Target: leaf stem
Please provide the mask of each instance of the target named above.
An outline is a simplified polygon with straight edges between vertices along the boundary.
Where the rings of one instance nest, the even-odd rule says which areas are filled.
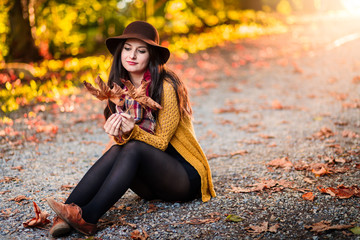
[[[111,109],[109,103],[109,99],[107,102],[107,105],[111,113],[112,115],[113,113]]]

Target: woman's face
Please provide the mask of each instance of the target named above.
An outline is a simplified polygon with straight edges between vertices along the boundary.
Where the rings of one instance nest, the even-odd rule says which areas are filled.
[[[148,47],[146,43],[140,40],[136,39],[128,39],[125,43],[121,53],[121,61],[124,68],[131,74],[143,74],[146,70],[147,69],[150,57]]]

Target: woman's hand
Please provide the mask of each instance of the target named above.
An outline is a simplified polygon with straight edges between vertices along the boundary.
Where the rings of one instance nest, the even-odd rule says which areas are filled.
[[[133,129],[135,124],[135,120],[134,119],[131,115],[124,113],[120,113],[121,117],[122,115],[121,130],[124,135],[129,135]]]
[[[123,117],[119,114],[115,114],[117,113],[113,114],[107,119],[107,120],[104,126],[104,131],[110,135],[118,137],[120,134],[120,136],[122,135],[121,124],[123,120]]]

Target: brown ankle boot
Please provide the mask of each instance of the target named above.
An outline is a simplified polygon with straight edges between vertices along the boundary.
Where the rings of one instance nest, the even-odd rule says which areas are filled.
[[[71,229],[70,225],[63,220],[57,216],[53,218],[53,225],[49,231],[50,235],[54,237],[59,237],[68,234],[71,230]]]
[[[81,233],[85,235],[91,235],[95,234],[96,230],[96,224],[87,223],[82,217],[82,211],[80,207],[75,204],[65,204],[57,202],[52,198],[48,198],[46,199],[49,205],[56,213],[60,218],[66,222],[75,229]]]

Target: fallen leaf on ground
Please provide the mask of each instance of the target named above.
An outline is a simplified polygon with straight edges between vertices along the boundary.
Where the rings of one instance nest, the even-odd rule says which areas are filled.
[[[138,230],[134,230],[131,234],[131,238],[137,240],[146,240],[149,236],[146,231],[142,228],[142,232],[141,232]]]
[[[259,134],[260,137],[264,139],[271,139],[276,138],[274,136],[262,134]]]
[[[314,137],[312,138],[323,140],[326,138],[328,138],[335,135],[333,131],[330,129],[326,127],[323,127],[320,129],[321,130],[317,132],[312,135]]]
[[[274,225],[270,227],[269,227],[268,231],[271,232],[275,232],[273,233],[277,232],[277,229],[281,226],[278,224],[276,224]]]
[[[241,217],[237,215],[230,214],[226,217],[225,221],[236,222],[238,222],[243,221],[243,217],[242,219]]]
[[[323,193],[329,194],[334,197],[337,197],[341,199],[345,199],[349,198],[353,196],[360,197],[360,188],[357,186],[355,186],[347,187],[343,185],[339,185],[337,188],[333,188],[331,187],[327,188],[323,188],[317,187],[320,192]]]
[[[149,204],[149,208],[146,213],[149,213],[157,211],[159,208],[158,206],[157,208],[157,206],[153,204]]]
[[[24,200],[28,200],[31,198],[29,198],[24,195],[19,195],[19,196],[9,199],[9,201],[10,201],[20,202]]]
[[[323,165],[319,170],[312,169],[312,172],[316,175],[314,176],[318,177],[322,176],[326,174],[330,174],[332,173],[329,169],[324,167]]]
[[[218,154],[214,153],[210,154],[206,154],[207,159],[210,160],[214,158],[224,157],[228,157],[230,158],[236,155],[240,155],[242,156],[248,153],[248,151],[244,150],[237,150],[239,151],[232,152],[228,154]]]
[[[239,187],[231,186],[231,189],[227,189],[228,191],[236,193],[244,193],[261,191],[265,189],[270,189],[278,185],[286,188],[290,188],[292,185],[292,183],[285,180],[280,180],[278,181],[274,180],[270,179],[272,180],[263,180],[259,183],[256,183],[252,185],[254,187],[250,188],[243,188]],[[278,188],[277,190],[275,187],[275,191],[283,190],[281,189],[283,188]]]
[[[329,230],[335,230],[348,229],[354,226],[352,225],[335,225],[331,226],[331,221],[322,220],[321,222],[315,223],[311,225],[305,225],[305,228],[308,229],[313,232],[321,232]]]
[[[21,171],[23,170],[23,167],[21,166],[14,166],[16,167],[11,167],[12,170],[16,170]]]
[[[359,84],[360,82],[360,76],[356,76],[352,79],[352,83],[357,84]]]
[[[250,225],[247,229],[247,231],[253,234],[258,234],[263,232],[267,232],[268,228],[268,222],[264,222],[260,225],[256,226]]]
[[[59,188],[62,190],[67,190],[71,189],[75,187],[75,185],[63,185]]]
[[[229,154],[230,156],[241,155],[242,155],[242,156],[247,154],[249,152],[245,150],[237,150],[239,151],[232,152]]]
[[[280,226],[279,224],[276,224],[270,227],[268,222],[263,222],[263,223],[257,226],[250,225],[246,230],[254,235],[256,235],[265,232],[276,232],[277,230]]]
[[[192,219],[188,221],[185,222],[185,223],[193,225],[196,225],[203,224],[216,222],[220,220],[220,217],[216,217],[214,218],[198,219]]]
[[[285,109],[283,108],[285,107],[281,104],[279,100],[274,100],[271,105],[272,109],[279,110]]]
[[[46,218],[50,215],[45,211],[42,212],[35,202],[33,202],[35,214],[35,218],[33,218],[23,223],[23,226],[26,227],[36,227],[45,225],[49,223],[51,221]]]
[[[349,229],[352,233],[356,235],[360,235],[360,227],[359,226]]]
[[[302,198],[306,200],[313,201],[315,198],[315,194],[314,196],[313,192],[308,192],[304,194],[303,193]]]
[[[8,183],[13,181],[18,182],[20,181],[20,179],[16,177],[9,177],[6,176],[2,179],[0,179],[0,183]]]
[[[352,131],[348,130],[344,130],[342,133],[343,138],[344,137],[351,138],[360,138],[360,135]]]
[[[278,168],[280,167],[281,168],[290,169],[293,165],[288,159],[288,157],[282,157],[284,158],[279,158],[269,161],[271,162],[266,163],[266,165],[267,165]]]
[[[303,180],[308,183],[311,184],[315,183],[313,182],[315,181],[309,178],[305,177]]]
[[[241,113],[245,113],[249,111],[247,109],[243,109],[232,107],[228,107],[230,108],[224,108],[214,109],[214,113],[216,114],[229,113],[237,113],[235,114]]]

